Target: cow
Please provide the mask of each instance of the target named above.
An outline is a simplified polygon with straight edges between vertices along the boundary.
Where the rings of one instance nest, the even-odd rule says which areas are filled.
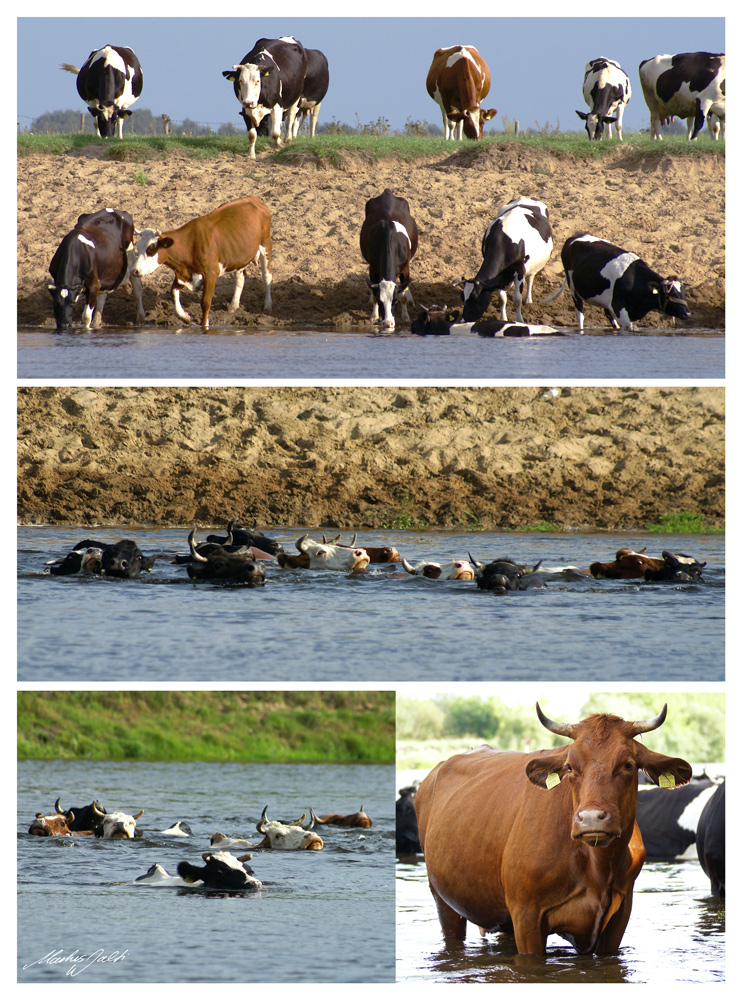
[[[177,866],[178,875],[190,884],[201,884],[204,888],[226,891],[243,890],[256,891],[262,888],[262,883],[252,875],[252,870],[240,859],[226,851],[202,853],[202,857],[205,863],[204,867],[197,867],[185,861],[179,862]]]
[[[509,591],[522,591],[534,588],[545,588],[545,584],[539,577],[533,576],[541,566],[541,560],[533,566],[527,566],[506,558],[498,558],[487,564],[476,560],[469,554],[470,559],[475,570],[475,576],[477,588],[502,593]]]
[[[85,807],[74,807],[69,810],[61,810],[61,797],[57,798],[55,805],[56,813],[63,813],[67,818],[67,822],[70,832],[76,834],[93,834],[100,825],[103,819],[107,814],[105,809],[97,799]]]
[[[191,555],[191,560],[186,567],[189,578],[196,580],[214,580],[244,583],[251,587],[262,586],[265,582],[265,571],[253,558],[252,549],[248,548],[232,551],[226,546],[216,546],[205,554],[198,551],[194,543],[195,527],[189,534],[188,538]]]
[[[131,273],[134,265],[134,226],[132,216],[127,212],[110,207],[95,212],[80,215],[74,227],[62,240],[54,254],[49,266],[52,281],[47,287],[51,294],[57,333],[72,327],[73,304],[84,294],[85,301],[82,320],[85,329],[101,327],[103,309],[108,293],[129,279],[134,292],[137,308],[137,323],[141,323],[145,316],[142,300],[141,280]]]
[[[257,136],[257,127],[266,116],[270,116],[272,139],[276,147],[281,145],[281,124],[285,114],[285,141],[290,142],[294,134],[294,122],[303,92],[307,67],[307,54],[301,43],[289,35],[275,39],[260,38],[240,62],[221,74],[233,83],[235,95],[240,102],[242,115],[248,132],[250,158],[255,158],[255,147]]]
[[[213,535],[207,535],[206,543],[231,544],[252,547],[255,557],[275,556],[282,547],[280,543],[256,530],[258,521],[254,521],[252,528],[246,528],[238,521],[232,518],[227,525],[227,536]]]
[[[379,313],[381,309],[381,329],[392,331],[396,328],[392,309],[396,304],[400,304],[402,322],[409,322],[407,303],[412,304],[412,296],[409,289],[410,277],[410,263],[417,250],[418,242],[418,230],[406,199],[396,196],[387,187],[382,194],[367,201],[365,207],[365,216],[360,235],[360,247],[363,258],[369,266],[369,275],[366,280],[371,292],[372,308],[371,323],[379,323]]]
[[[228,311],[235,312],[239,305],[247,270],[251,264],[260,265],[266,290],[264,310],[267,314],[272,311],[271,236],[271,212],[258,197],[248,196],[222,205],[207,215],[193,219],[176,229],[164,232],[143,229],[139,240],[133,274],[142,277],[153,272],[163,264],[174,271],[172,294],[176,315],[187,324],[192,319],[180,304],[180,289],[185,288],[192,290],[201,285],[202,328],[205,332],[209,327],[209,315],[217,277],[228,272],[236,272],[235,290]]]
[[[322,814],[318,816],[314,814],[314,810],[311,810],[313,822],[323,825],[333,825],[351,828],[370,828],[372,825],[372,820],[364,811],[364,807],[362,803],[359,811],[351,814],[344,814],[332,813]]]
[[[402,557],[401,563],[406,573],[416,576],[421,576],[431,579],[470,581],[474,579],[474,568],[465,560],[450,560],[442,562],[436,562],[422,561],[413,565]]]
[[[329,67],[327,58],[320,50],[310,49],[305,49],[307,60],[307,67],[301,97],[299,102],[291,138],[295,138],[305,118],[309,116],[310,126],[310,136],[314,138],[321,103],[325,96],[329,87]]]
[[[555,335],[562,336],[562,332],[550,326],[519,323],[492,319],[481,319],[473,323],[459,323],[460,310],[449,309],[446,305],[442,308],[433,305],[429,309],[422,305],[416,319],[412,321],[411,332],[420,335],[450,335],[454,326],[459,327],[455,332],[479,334],[479,336],[493,338],[505,338]]]
[[[107,45],[91,52],[81,69],[64,63],[62,69],[77,73],[76,83],[78,94],[87,103],[90,114],[94,117],[97,135],[104,138],[113,136],[115,132],[121,140],[124,119],[131,116],[130,106],[136,101],[142,92],[143,78],[139,61],[130,47]]]
[[[62,813],[58,811],[52,814],[37,813],[28,830],[28,834],[36,836],[47,837],[52,837],[69,836],[71,833],[68,824],[70,816],[74,819],[74,812]]]
[[[647,569],[659,570],[664,566],[664,559],[645,556],[646,547],[637,553],[631,547],[625,546],[617,550],[614,562],[610,563],[593,562],[589,568],[590,575],[595,578],[622,579],[644,578],[644,574]]]
[[[574,742],[534,753],[503,751],[484,745],[441,762],[421,783],[415,801],[420,840],[443,934],[447,940],[464,941],[467,920],[479,927],[482,934],[503,931],[513,933],[518,954],[545,954],[549,934],[564,936],[579,953],[609,954],[618,950],[631,913],[633,887],[646,855],[635,817],[639,769],[661,785],[686,784],[693,771],[685,760],[651,751],[634,738],[657,729],[666,720],[667,706],[653,719],[631,722],[610,714],[594,714],[577,723],[560,723],[547,718],[536,703],[538,719],[547,730]]]
[[[546,205],[542,202],[519,196],[500,208],[483,236],[482,247],[483,262],[476,276],[469,280],[464,278],[455,285],[461,289],[463,305],[462,322],[473,322],[482,318],[489,304],[493,291],[498,289],[501,307],[501,321],[507,321],[506,303],[507,299],[506,289],[513,284],[513,299],[519,324],[524,322],[521,310],[524,284],[526,289],[525,303],[531,303],[533,279],[547,263],[553,250],[553,236]]]
[[[138,877],[130,884],[137,885],[147,885],[161,887],[196,887],[204,884],[200,880],[194,881],[175,876],[170,875],[164,867],[158,863],[153,863],[145,874]]]
[[[439,105],[442,114],[445,139],[461,140],[463,135],[472,140],[482,140],[484,123],[498,114],[496,109],[482,109],[481,102],[490,91],[490,73],[487,64],[474,46],[456,45],[438,49],[435,53],[426,80],[427,93]]]
[[[53,560],[47,563],[51,575],[61,576],[72,575],[98,575],[102,573],[102,548],[96,547],[86,547],[88,548],[70,551],[62,560]]]
[[[420,781],[415,781],[412,785],[399,789],[399,797],[396,801],[396,815],[395,832],[396,854],[407,854],[422,853],[418,834],[417,823],[414,806],[414,801]]]
[[[298,557],[290,556],[282,551],[277,554],[277,562],[284,568],[328,569],[355,572],[365,570],[369,562],[368,554],[363,548],[342,546],[329,543],[322,543],[311,539],[305,534],[295,543],[299,553]]]
[[[136,830],[136,820],[142,816],[143,809],[132,815],[121,812],[106,813],[102,818],[100,824],[94,831],[96,837],[107,839],[134,839],[141,836],[141,831]]]
[[[374,564],[385,564],[399,562],[400,558],[398,550],[392,546],[364,546],[364,551],[369,555],[369,563]],[[340,544],[341,534],[338,534],[329,544],[334,544],[344,548],[350,547],[351,548],[355,547],[358,534],[354,534],[350,545]],[[327,537],[323,534],[322,538],[323,544],[328,544]]]
[[[161,835],[170,836],[189,837],[193,837],[193,832],[188,823],[184,821],[176,821],[172,826],[162,831],[160,831]]]
[[[263,839],[259,844],[251,846],[281,850],[322,850],[324,846],[323,839],[310,828],[306,829],[297,824],[286,824],[267,819],[267,806],[266,806],[256,827],[257,831],[263,835]]]
[[[646,568],[644,574],[644,580],[648,582],[697,583],[702,583],[702,572],[707,562],[700,563],[692,557],[681,553],[674,554],[664,549],[662,555],[662,564],[660,568]]]
[[[619,141],[622,141],[622,120],[625,109],[631,97],[631,88],[629,79],[618,63],[603,57],[588,61],[586,65],[582,88],[584,100],[590,109],[588,113],[576,110],[576,114],[585,122],[585,127],[589,140],[598,140],[602,138],[605,126],[607,126],[608,138],[612,138],[612,123],[616,123],[616,131]]]
[[[575,306],[578,331],[584,330],[584,302],[601,307],[613,328],[629,332],[633,331],[633,323],[643,318],[654,309],[674,318],[688,319],[690,314],[685,297],[685,286],[674,276],[664,278],[633,253],[590,234],[574,234],[565,241],[561,253],[565,276],[560,288],[543,302],[552,303],[568,285]]]
[[[711,780],[705,779],[674,788],[662,788],[655,786],[640,787],[637,798],[636,821],[639,827],[648,860],[692,859],[696,857],[696,832],[700,816],[706,803],[717,787]]]
[[[704,872],[710,879],[712,897],[725,897],[725,780],[718,787],[713,795],[706,804],[699,818],[696,839],[698,858]]]
[[[725,122],[725,55],[705,52],[692,52],[672,55],[659,55],[641,62],[639,66],[639,74],[644,97],[650,113],[651,135],[653,139],[662,139],[660,128],[675,116],[686,118],[688,129],[687,136],[689,140],[695,140],[703,127],[704,121],[708,121],[709,130],[715,141],[719,138],[720,122]],[[716,120],[712,123],[712,114]]]
[[[107,576],[129,579],[138,579],[142,571],[150,573],[156,561],[156,556],[145,557],[136,543],[130,539],[124,539],[103,547],[101,561],[102,573]]]

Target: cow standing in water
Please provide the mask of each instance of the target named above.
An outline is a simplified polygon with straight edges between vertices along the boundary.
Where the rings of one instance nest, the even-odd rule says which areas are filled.
[[[684,760],[651,751],[634,738],[657,729],[665,721],[667,706],[654,718],[630,723],[613,715],[593,714],[581,722],[564,724],[549,720],[536,704],[539,721],[547,729],[574,742],[534,753],[505,752],[484,745],[440,763],[422,782],[415,798],[419,835],[443,933],[447,939],[464,941],[467,920],[479,927],[482,934],[499,931],[513,932],[518,953],[545,954],[548,935],[555,933],[567,938],[579,953],[609,954],[618,950],[631,913],[633,887],[646,855],[635,817],[639,769],[663,786],[687,783],[692,767]]]

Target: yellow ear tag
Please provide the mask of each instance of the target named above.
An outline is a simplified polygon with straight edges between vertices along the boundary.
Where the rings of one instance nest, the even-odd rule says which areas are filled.
[[[560,783],[560,778],[558,774],[554,772],[552,772],[547,775],[545,783],[547,788],[550,789]]]
[[[675,780],[674,775],[669,772],[663,772],[659,778],[659,787],[666,788],[671,788],[675,787]]]

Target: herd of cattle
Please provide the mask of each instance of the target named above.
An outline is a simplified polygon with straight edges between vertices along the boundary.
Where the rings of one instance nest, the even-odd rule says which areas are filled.
[[[170,231],[136,230],[130,213],[113,207],[80,215],[73,230],[63,238],[50,264],[52,300],[57,332],[71,327],[73,306],[84,294],[83,327],[100,327],[106,294],[129,280],[135,295],[138,325],[144,321],[141,279],[163,265],[175,273],[171,290],[176,315],[186,324],[192,319],[180,303],[180,291],[201,289],[202,329],[209,330],[209,315],[217,277],[234,271],[237,280],[229,311],[238,309],[247,269],[260,264],[265,290],[264,313],[272,312],[271,211],[258,197],[243,197]],[[554,246],[547,205],[520,196],[500,208],[482,240],[483,263],[475,277],[459,281],[463,311],[423,307],[410,329],[417,334],[449,334],[453,325],[466,324],[483,337],[508,337],[559,334],[554,327],[524,324],[521,308],[523,287],[531,304],[533,279],[548,262]],[[636,255],[600,237],[578,232],[566,241],[561,253],[565,277],[561,289],[544,302],[552,302],[567,285],[574,301],[578,331],[584,331],[584,302],[601,307],[612,327],[628,331],[653,309],[680,320],[689,318],[684,287],[676,277],[663,278]],[[314,134],[316,116],[330,80],[326,57],[318,50],[307,50],[293,37],[259,40],[241,61],[223,74],[233,84],[250,137],[250,156],[254,157],[257,130],[269,119],[274,142],[288,141],[296,135],[298,113],[310,114]],[[360,251],[367,265],[372,306],[371,321],[385,331],[395,330],[394,307],[399,305],[401,321],[409,324],[410,263],[418,248],[418,230],[407,200],[387,190],[367,202],[360,232]],[[689,139],[695,138],[706,120],[715,139],[725,115],[725,56],[703,52],[655,57],[640,64],[640,80],[652,117],[652,135],[661,139],[659,125],[675,115],[689,118]],[[429,94],[441,107],[446,137],[481,139],[483,123],[497,112],[479,105],[490,89],[490,73],[485,61],[473,46],[453,46],[437,50],[426,81]],[[130,48],[108,45],[91,53],[83,68],[62,67],[77,72],[77,89],[88,105],[100,136],[121,135],[123,119],[143,89],[140,63]],[[617,63],[601,57],[587,63],[582,90],[590,112],[581,112],[590,140],[599,139],[614,121],[621,140],[623,111],[631,96],[630,80]],[[499,292],[500,320],[482,320],[494,291]],[[506,291],[511,285],[518,323],[507,322]]]
[[[362,804],[358,812],[349,814],[329,813],[318,815],[310,806],[310,820],[306,822],[306,812],[297,820],[286,822],[268,819],[266,805],[255,828],[263,839],[255,843],[243,838],[233,838],[217,831],[210,839],[210,850],[202,854],[205,865],[200,867],[183,860],[177,864],[178,876],[172,876],[158,863],[153,864],[147,872],[135,880],[134,884],[184,886],[222,890],[256,890],[262,887],[247,864],[253,854],[232,855],[229,849],[270,849],[279,851],[324,850],[324,839],[315,831],[318,826],[334,826],[367,829],[373,825]],[[28,830],[29,835],[43,837],[92,836],[106,839],[127,840],[146,838],[147,834],[137,827],[136,821],[143,815],[143,809],[134,815],[118,812],[108,813],[97,799],[87,806],[62,809],[59,797],[51,814],[37,813]],[[158,836],[179,837],[192,837],[193,833],[187,821],[178,821],[169,828],[158,832]]]
[[[594,562],[587,567],[567,566],[544,566],[542,560],[531,565],[500,557],[485,563],[474,558],[437,561],[427,559],[412,564],[392,546],[358,546],[356,534],[349,544],[340,542],[341,534],[329,541],[324,534],[321,541],[313,539],[306,533],[294,542],[298,554],[287,553],[281,543],[257,530],[245,528],[235,520],[228,522],[226,535],[208,535],[204,542],[196,542],[194,528],[188,535],[189,552],[184,554],[161,553],[145,556],[135,541],[126,538],[112,543],[89,539],[80,540],[64,557],[47,562],[48,572],[54,576],[93,575],[137,580],[143,572],[151,572],[158,559],[184,566],[190,579],[262,586],[267,578],[262,563],[274,561],[282,569],[332,570],[353,573],[365,572],[370,565],[398,564],[409,575],[442,580],[475,581],[480,589],[501,593],[547,587],[543,577],[619,579],[680,584],[698,584],[703,582],[702,571],[707,564],[685,554],[663,551],[659,558],[622,546],[612,562]]]
[[[401,789],[396,806],[397,853],[423,853],[443,935],[448,940],[464,940],[467,921],[474,923],[483,935],[503,930],[514,935],[518,953],[545,953],[548,934],[559,933],[581,953],[608,953],[617,951],[630,916],[634,883],[646,858],[664,860],[697,856],[714,896],[725,896],[725,786],[706,779],[691,782],[692,768],[685,760],[652,752],[634,738],[657,729],[666,719],[667,705],[655,718],[631,723],[612,715],[592,715],[578,723],[557,723],[547,717],[536,704],[538,719],[547,730],[574,742],[533,753],[502,752],[485,745],[440,762],[421,783]],[[639,791],[639,771],[655,783]]]

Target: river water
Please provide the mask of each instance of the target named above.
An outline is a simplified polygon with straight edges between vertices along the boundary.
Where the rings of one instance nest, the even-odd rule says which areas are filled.
[[[325,570],[282,570],[274,563],[266,563],[266,586],[255,589],[189,581],[185,569],[160,558],[151,574],[136,580],[48,576],[44,563],[63,556],[80,539],[96,536],[105,542],[131,536],[145,553],[187,553],[187,525],[180,529],[154,530],[24,527],[18,530],[18,681],[63,682],[263,682],[280,683],[447,681],[644,681],[660,677],[669,682],[724,681],[725,576],[723,535],[682,536],[597,533],[508,533],[436,531],[362,531],[358,544],[395,546],[409,562],[473,557],[482,562],[505,556],[530,564],[542,559],[545,566],[588,566],[593,560],[610,560],[620,546],[689,553],[707,564],[702,585],[677,585],[550,576],[546,589],[500,595],[479,590],[473,582],[444,581],[408,576],[399,564],[370,567],[370,572],[352,575]],[[268,531],[290,551],[305,529],[285,527]]]
[[[654,378],[652,379],[724,379],[725,338],[716,331],[698,330],[644,334],[614,335],[606,332],[520,339],[490,339],[467,333],[438,337],[422,337],[407,333],[382,334],[369,332],[281,331],[221,327],[204,335],[199,328],[106,328],[102,331],[57,334],[49,328],[25,328],[18,331],[18,377],[22,379],[104,379],[245,378],[283,383],[339,379],[379,380],[402,377],[406,380],[515,380],[547,378],[551,380]]]
[[[513,939],[503,935],[489,935],[482,940],[478,928],[468,925],[465,946],[445,948],[422,854],[397,858],[397,981],[436,983],[640,983],[658,985],[719,983],[725,980],[725,901],[710,897],[709,881],[697,861],[646,862],[635,884],[632,913],[619,953],[607,956],[581,956],[563,939],[553,934],[548,941],[546,958],[516,955]],[[403,787],[412,781],[411,772],[398,772],[397,787]]]
[[[344,983],[393,981],[395,952],[394,837],[394,770],[393,766],[188,764],[29,761],[18,764],[18,982],[103,983],[143,982]],[[256,842],[262,839],[254,828],[266,803],[269,818],[295,819],[312,806],[318,811],[356,812],[362,802],[374,825],[368,830],[322,827],[324,850],[291,852],[254,850],[251,868],[264,885],[259,893],[225,895],[201,890],[130,885],[156,861],[174,875],[181,859],[198,865],[216,830]],[[109,841],[89,837],[41,838],[26,834],[36,811],[50,812],[58,795],[65,809],[99,799],[107,811],[145,812],[136,824],[145,831],[141,840]],[[108,958],[70,975],[73,964],[43,962],[50,953],[93,955],[100,949]],[[158,832],[180,819],[189,822],[194,838],[167,837]]]

